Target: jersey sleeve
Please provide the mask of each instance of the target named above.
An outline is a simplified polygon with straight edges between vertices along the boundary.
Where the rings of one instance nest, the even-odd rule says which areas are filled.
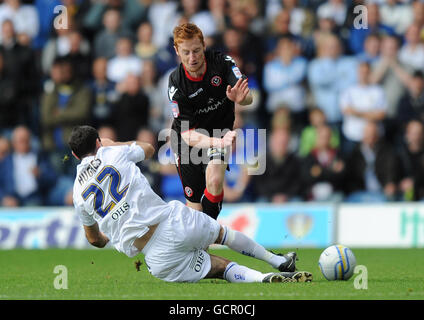
[[[87,226],[91,226],[95,224],[96,222],[96,221],[93,216],[88,213],[84,210],[83,206],[75,206],[76,211],[80,220],[83,225]]]
[[[171,110],[174,118],[174,125],[176,125],[178,131],[183,132],[192,129],[196,127],[197,121],[194,108],[188,101],[188,97],[186,97],[181,87],[173,74],[171,74],[169,78],[168,89],[168,97]]]
[[[128,160],[133,161],[131,162],[137,163],[144,160],[145,158],[145,154],[144,149],[135,142],[133,142],[128,148],[126,155],[127,153]]]
[[[241,73],[240,69],[237,66],[234,60],[231,56],[218,53],[216,57],[217,62],[221,64],[224,68],[223,73],[226,77],[227,83],[233,87],[240,78],[246,79],[247,77]]]

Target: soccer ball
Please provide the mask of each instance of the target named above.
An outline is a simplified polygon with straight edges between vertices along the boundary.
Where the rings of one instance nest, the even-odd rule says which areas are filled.
[[[321,255],[319,259],[319,266],[324,277],[328,280],[348,280],[352,275],[354,271],[356,264],[356,259],[352,251],[348,248],[342,245],[332,245],[324,250]]]

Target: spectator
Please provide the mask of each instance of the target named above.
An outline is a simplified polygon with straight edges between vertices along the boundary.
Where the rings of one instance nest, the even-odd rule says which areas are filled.
[[[260,36],[264,33],[267,23],[265,18],[262,13],[262,2],[255,0],[245,0],[241,1],[228,1],[228,7],[229,13],[236,8],[240,9],[246,13],[250,22],[249,24],[249,28],[252,33],[258,36]]]
[[[415,70],[424,71],[424,45],[420,39],[420,35],[421,27],[415,24],[411,24],[408,28],[405,35],[405,42],[399,51],[399,61],[404,65],[406,65]]]
[[[10,144],[8,139],[4,136],[0,136],[0,163],[5,159],[10,152]]]
[[[68,152],[67,141],[73,127],[78,124],[87,122],[89,120],[91,97],[90,89],[74,77],[72,65],[69,61],[63,58],[59,58],[54,63],[51,73],[51,81],[46,83],[44,93],[42,94],[40,107],[41,111],[42,143],[44,150],[50,153],[52,157],[52,162],[59,173],[66,169],[62,162],[63,155]],[[73,172],[73,163],[66,167]]]
[[[70,61],[74,69],[75,77],[82,81],[86,81],[90,78],[91,62],[91,55],[89,50],[86,45],[87,43],[85,39],[83,38],[81,33],[75,30],[69,33],[68,37],[70,48],[69,46],[69,52],[63,57]]]
[[[380,5],[381,21],[383,24],[388,26],[394,29],[397,34],[404,34],[407,29],[413,21],[413,12],[412,7],[409,3],[407,4],[401,0],[386,0]]]
[[[318,7],[317,12],[317,16],[332,16],[336,25],[339,27],[343,26],[346,20],[347,14],[347,7],[344,1],[342,0],[329,0],[329,1],[322,4]]]
[[[393,149],[380,135],[378,125],[374,122],[369,121],[365,124],[361,143],[357,145],[352,153],[347,160],[346,167],[347,167],[345,188],[348,195],[345,201],[350,202],[382,202],[395,199],[399,171],[398,166],[398,161]]]
[[[118,83],[122,81],[130,74],[137,76],[141,75],[143,65],[142,61],[139,57],[134,54],[133,49],[133,44],[131,39],[123,37],[118,40],[116,44],[116,54],[113,58],[108,61],[107,68],[107,75],[108,79],[114,82]]]
[[[259,81],[262,81],[263,57],[263,46],[261,37],[253,33],[250,28],[251,18],[246,9],[235,6],[229,12],[229,17],[230,19],[229,24],[238,31],[238,33],[241,37],[240,48],[241,56],[244,62],[244,69],[248,78],[252,75],[256,77]],[[254,42],[255,46],[251,46]]]
[[[343,197],[341,190],[346,167],[344,162],[340,154],[339,149],[331,147],[332,129],[326,125],[322,125],[316,129],[316,144],[308,156],[303,160],[302,169],[302,179],[305,184],[305,198],[312,201],[340,201]]]
[[[107,62],[106,58],[100,57],[95,60],[92,67],[93,79],[90,83],[92,98],[91,118],[90,122],[95,127],[112,123],[113,106],[116,102],[119,96],[118,92],[115,89],[115,83],[111,81],[107,78]]]
[[[79,53],[84,56],[89,55],[91,50],[91,46],[88,40],[83,37],[80,33],[75,27],[75,23],[69,16],[68,21],[68,28],[54,28],[54,32],[53,36],[49,39],[44,47],[43,47],[41,55],[41,67],[43,72],[47,77],[50,73],[50,70],[52,65],[56,58],[66,56],[72,53],[71,52],[75,53]]]
[[[134,139],[140,126],[144,127],[148,125],[149,121],[149,102],[148,98],[141,88],[139,77],[129,74],[125,80],[117,85],[117,89],[120,94],[120,97],[114,106],[114,111],[112,115],[113,125],[116,128],[118,137],[118,141],[129,141]]]
[[[317,108],[313,108],[309,110],[309,125],[304,127],[301,133],[299,147],[299,154],[302,158],[308,156],[311,151],[315,146],[317,142],[317,132],[320,127],[328,125],[327,124],[326,118],[324,113],[321,109]],[[339,134],[337,129],[332,129],[330,138],[329,147],[336,149],[340,146],[340,139]]]
[[[5,70],[3,54],[0,51],[0,127],[4,130],[11,128],[20,122],[24,114],[19,106],[17,102],[19,95],[17,88],[17,80],[7,76]]]
[[[225,0],[208,0],[207,3],[208,9],[207,13],[213,21],[215,28],[215,35],[218,34],[222,34],[226,29],[226,19],[227,1]]]
[[[290,30],[289,25],[290,27],[290,16],[289,12],[284,10],[280,10],[271,21],[272,21],[269,26],[268,31],[265,36],[266,36],[265,45],[266,54],[266,58],[265,62],[266,62],[274,58],[274,55],[278,40],[281,38],[279,37],[289,36],[296,37]]]
[[[209,15],[207,11],[203,9],[201,0],[180,0],[180,6],[179,15],[187,18],[191,22],[197,25],[201,29],[204,36],[207,39],[211,37],[216,33],[217,27],[214,20],[211,15]],[[179,18],[177,14],[177,21]]]
[[[399,184],[399,190],[401,194],[401,199],[408,201],[418,201],[424,199],[424,165],[423,167],[424,159],[424,127],[422,122],[417,120],[412,120],[407,124],[405,132],[404,141],[401,147],[400,152],[401,176],[402,178]]]
[[[268,95],[266,107],[269,113],[274,112],[279,105],[284,104],[289,107],[294,117],[296,124],[303,124],[305,113],[305,93],[302,83],[306,76],[307,62],[304,58],[296,55],[296,45],[290,38],[286,37],[280,39],[277,46],[275,59],[265,64],[264,69],[264,88]]]
[[[408,122],[415,119],[420,121],[424,121],[424,74],[420,71],[416,71],[413,75],[405,93],[400,100],[397,107],[397,113],[396,118],[398,125],[398,129],[404,130]]]
[[[399,41],[397,37],[391,36],[385,36],[382,38],[381,49],[381,53],[380,57],[373,66],[372,70],[371,79],[372,83],[380,84],[384,89],[387,99],[387,117],[392,118],[396,113],[396,107],[398,106],[400,98],[402,97],[405,91],[405,86],[407,86],[410,81],[410,75],[412,71],[410,68],[398,61],[399,45]]]
[[[387,35],[392,35],[392,36],[396,34],[394,29],[386,25],[381,22],[380,17],[379,7],[375,2],[370,2],[366,4],[366,11],[364,11],[367,15],[367,28],[358,28],[354,26],[351,26],[349,43],[351,52],[354,54],[358,54],[363,52],[364,48],[364,44],[365,40],[369,34],[374,33],[382,35],[380,36]]]
[[[143,61],[151,59],[154,59],[158,52],[158,48],[153,42],[153,31],[152,26],[148,21],[141,23],[137,30],[137,42],[135,46],[135,52]]]
[[[411,24],[415,24],[419,26],[422,31],[424,24],[424,3],[420,1],[413,1],[411,5],[412,6],[413,16],[413,20]],[[421,34],[421,39],[422,37],[422,32]]]
[[[33,149],[31,145],[31,133],[27,127],[23,126],[18,126],[13,130],[12,137],[12,153],[5,158],[1,164],[2,179],[1,180],[2,186],[0,187],[3,191],[3,197],[1,200],[1,204],[6,207],[29,206],[37,206],[44,205],[49,190],[53,187],[56,182],[57,177],[51,165],[44,156]]]
[[[50,37],[56,22],[66,22],[65,16],[65,12],[60,6],[64,6],[66,9],[66,17],[68,21],[70,20],[75,21],[75,25],[81,28],[81,19],[85,14],[87,10],[91,5],[91,1],[75,0],[36,0],[33,1],[39,17],[39,30],[36,37],[33,38],[32,45],[35,50],[41,50],[46,44]],[[59,13],[60,14],[55,10],[59,9]]]
[[[3,25],[3,21],[9,20],[13,22],[18,38],[20,34],[25,34],[32,40],[38,34],[39,30],[39,17],[37,11],[33,5],[26,4],[22,4],[20,0],[5,0],[0,6],[0,25]],[[3,36],[0,40],[1,44],[3,41]]]
[[[148,14],[148,20],[151,24],[153,28],[153,40],[155,45],[160,49],[165,48],[169,44],[169,40],[172,35],[172,31],[176,22],[175,18],[177,15],[177,9],[178,3],[174,1],[166,0],[157,0],[152,3],[149,7]]]
[[[308,80],[315,103],[317,107],[324,111],[327,120],[329,124],[334,125],[341,124],[342,116],[339,104],[340,94],[344,89],[354,84],[357,80],[357,73],[351,70],[357,70],[357,60],[353,57],[343,56],[340,40],[335,35],[326,35],[318,45],[318,53],[317,57],[311,61],[308,67]]]
[[[141,21],[146,20],[147,10],[147,6],[150,1],[128,0],[107,0],[103,1],[94,1],[83,17],[82,23],[84,27],[94,34],[102,28],[102,24],[104,13],[109,9],[119,10],[121,17],[121,24],[123,29],[134,31]]]
[[[288,130],[280,129],[272,131],[269,142],[269,150],[266,155],[266,172],[262,175],[255,175],[253,178],[256,192],[261,200],[274,203],[282,203],[300,198],[299,197],[301,185],[300,180],[300,162],[295,153],[289,150],[290,134]]]
[[[14,104],[9,112],[14,113],[13,122],[8,123],[6,127],[12,127],[21,124],[30,125],[32,120],[31,117],[31,103],[34,95],[38,94],[39,87],[34,54],[31,48],[22,45],[17,42],[13,24],[11,20],[5,20],[2,24],[2,42],[0,46],[0,53],[3,59],[2,72],[6,86],[9,86],[9,102]]]
[[[158,132],[162,129],[170,127],[171,123],[170,118],[166,116],[166,113],[169,105],[169,101],[163,103],[162,98],[163,92],[162,94],[161,89],[158,83],[156,66],[152,60],[145,60],[143,66],[143,71],[141,77],[141,87],[143,88],[143,92],[148,96],[150,106],[149,123],[150,128],[154,130],[152,131]]]
[[[266,14],[266,18],[270,21],[275,17],[276,13],[280,11],[281,9],[288,12],[290,16],[290,24],[289,28],[291,33],[298,36],[303,35],[308,33],[309,27],[308,23],[309,21],[309,14],[308,10],[300,6],[299,5],[298,0],[283,0],[277,3],[272,7],[267,7]]]
[[[340,29],[337,25],[333,14],[330,8],[325,9],[321,10],[317,13],[317,27],[313,31],[311,37],[307,42],[308,57],[315,57],[317,49],[318,44],[322,41],[323,37],[324,37],[330,34],[333,34],[340,38],[339,33],[340,35]]]
[[[366,37],[364,45],[364,51],[356,55],[358,61],[363,61],[368,63],[372,66],[374,63],[378,61],[380,55],[380,51],[381,41],[380,36],[377,34],[370,34]]]
[[[10,153],[11,149],[9,141],[5,136],[0,136],[0,200],[1,198],[2,200],[5,195],[5,190],[4,190],[7,186],[4,180],[6,174],[3,172],[4,168],[3,161],[7,158]]]
[[[95,57],[104,57],[110,59],[115,56],[116,44],[119,38],[124,37],[131,38],[132,35],[130,31],[123,29],[121,25],[121,14],[119,10],[115,9],[109,9],[104,12],[103,18],[103,23],[104,29],[95,35],[94,44],[94,53]]]
[[[385,118],[387,110],[387,101],[383,89],[379,86],[370,83],[370,65],[365,62],[361,62],[358,68],[358,83],[348,88],[341,94],[340,103],[341,109],[343,113],[343,122],[342,126],[343,140],[342,146],[344,154],[349,154],[353,149],[356,144],[362,141],[365,128],[367,121],[381,122]]]

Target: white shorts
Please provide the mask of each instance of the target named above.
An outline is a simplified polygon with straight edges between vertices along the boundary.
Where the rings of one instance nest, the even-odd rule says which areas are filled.
[[[183,203],[175,201],[175,208],[166,220],[160,223],[153,235],[142,251],[145,256],[145,262],[150,273],[154,276],[165,281],[172,282],[196,282],[203,278],[209,273],[211,266],[210,255],[205,251],[209,245],[214,243],[219,234],[220,228],[220,224],[215,220],[203,213],[186,206]]]

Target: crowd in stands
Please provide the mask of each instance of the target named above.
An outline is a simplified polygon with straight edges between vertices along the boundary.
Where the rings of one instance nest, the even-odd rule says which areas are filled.
[[[88,124],[98,128],[101,136],[123,141],[142,139],[153,144],[158,152],[152,160],[141,162],[140,167],[154,188],[165,200],[185,198],[163,129],[169,128],[173,118],[167,95],[168,76],[179,63],[173,47],[172,30],[178,23],[195,22],[204,32],[207,47],[229,54],[248,78],[254,102],[250,107],[237,106],[235,127],[246,133],[252,128],[254,136],[233,149],[233,155],[245,154],[248,146],[253,148],[266,168],[261,174],[255,174],[255,162],[231,163],[224,187],[224,202],[344,201],[349,202],[415,201],[424,200],[424,1],[418,0],[68,0],[2,0],[0,4],[0,206],[9,207],[41,205],[50,206],[72,205],[72,188],[77,161],[71,156],[67,140],[73,125]],[[261,129],[266,129],[266,141],[260,139]]]

